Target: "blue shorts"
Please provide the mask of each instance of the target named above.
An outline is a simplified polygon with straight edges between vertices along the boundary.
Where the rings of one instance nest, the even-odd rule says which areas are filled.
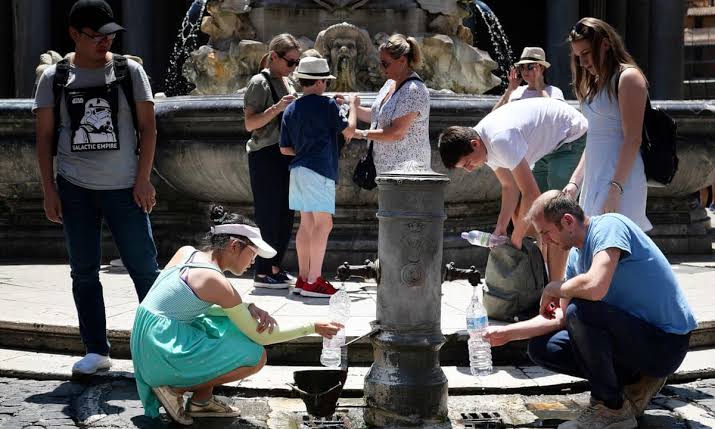
[[[289,206],[291,210],[306,212],[326,212],[334,215],[335,211],[335,181],[323,176],[308,168],[300,166],[290,169]]]

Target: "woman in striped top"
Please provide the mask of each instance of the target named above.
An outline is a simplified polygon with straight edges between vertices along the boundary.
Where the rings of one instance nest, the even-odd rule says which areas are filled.
[[[266,354],[263,345],[276,343],[315,333],[330,339],[342,326],[336,323],[315,322],[282,330],[266,311],[244,301],[222,272],[227,271],[239,276],[254,262],[256,255],[270,259],[276,251],[262,239],[260,231],[253,222],[240,215],[227,213],[219,206],[213,208],[211,216],[214,225],[205,238],[205,245],[200,251],[188,245],[179,249],[159,276],[137,311],[131,339],[131,348],[137,386],[147,416],[158,417],[160,404],[174,420],[184,425],[192,424],[194,417],[234,417],[240,414],[234,406],[213,396],[214,386],[239,380],[258,372],[266,363]],[[192,392],[192,397],[184,407],[182,395],[186,392]]]

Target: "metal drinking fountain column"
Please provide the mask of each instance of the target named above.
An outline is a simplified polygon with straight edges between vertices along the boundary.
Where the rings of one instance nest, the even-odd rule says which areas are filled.
[[[377,177],[379,207],[377,215],[379,220],[378,253],[380,260],[377,293],[377,321],[381,330],[371,338],[374,352],[374,362],[365,379],[365,398],[367,407],[364,413],[366,423],[376,426],[415,426],[447,420],[448,381],[440,366],[439,351],[446,340],[441,331],[441,276],[444,212],[444,189],[449,180],[446,176],[427,170],[398,170]]]

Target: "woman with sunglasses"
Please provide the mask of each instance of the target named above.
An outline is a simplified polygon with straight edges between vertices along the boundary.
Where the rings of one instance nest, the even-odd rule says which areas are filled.
[[[244,96],[246,130],[252,133],[247,145],[250,179],[254,202],[254,217],[266,240],[277,252],[273,258],[257,258],[253,286],[274,289],[285,289],[296,280],[280,267],[292,233],[294,218],[294,212],[288,207],[289,179],[289,165],[291,158],[280,153],[279,146],[282,112],[295,98],[296,91],[291,81],[287,78],[299,63],[301,51],[297,41],[291,34],[279,34],[270,41],[268,51],[261,60],[261,72],[252,77],[247,86]]]
[[[586,148],[576,169],[563,191],[575,198],[580,194],[580,204],[588,216],[617,212],[631,219],[645,232],[653,228],[646,215],[647,184],[640,149],[644,113],[647,94],[647,81],[643,73],[626,50],[620,37],[612,26],[599,19],[587,17],[580,20],[573,28],[568,37],[571,47],[572,86],[589,124],[589,129]]]
[[[262,239],[260,231],[253,222],[238,214],[226,213],[221,206],[212,208],[211,219],[214,225],[204,239],[205,245],[199,250],[189,246],[181,247],[170,260],[137,310],[131,338],[131,349],[138,392],[147,416],[158,417],[161,404],[171,418],[181,424],[190,425],[196,417],[237,417],[240,411],[229,403],[213,396],[213,387],[239,380],[258,372],[266,364],[266,353],[263,346],[315,333],[330,339],[343,326],[333,323],[313,322],[287,329],[281,329],[273,318],[265,311],[252,304],[245,302],[223,274],[224,270],[239,276],[252,264],[257,255],[269,259],[277,252]],[[186,391],[193,395],[184,406],[183,396]]]
[[[429,91],[415,70],[421,66],[422,54],[416,39],[399,34],[395,34],[379,47],[379,56],[381,65],[387,80],[377,95],[370,109],[362,107],[358,108],[358,119],[363,122],[371,122],[370,130],[356,130],[354,137],[374,141],[374,163],[378,174],[398,168],[407,161],[430,169],[431,151],[428,132],[430,105]]]
[[[545,53],[543,49],[539,47],[525,47],[522,52],[520,59],[509,72],[508,77],[509,84],[505,92],[494,107],[494,110],[509,102],[534,97],[549,97],[564,100],[563,92],[557,87],[546,84],[545,79],[546,69],[550,68],[550,63],[545,60]],[[523,79],[527,84],[525,85],[519,85]]]

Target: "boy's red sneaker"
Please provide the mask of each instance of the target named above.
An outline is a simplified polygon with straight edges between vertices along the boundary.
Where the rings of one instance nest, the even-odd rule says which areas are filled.
[[[308,297],[328,297],[328,298],[338,291],[333,287],[331,283],[319,276],[314,283],[304,282],[300,295]]]
[[[291,292],[295,294],[301,294],[302,291],[304,287],[308,284],[302,277],[298,276],[295,285],[291,288]]]

